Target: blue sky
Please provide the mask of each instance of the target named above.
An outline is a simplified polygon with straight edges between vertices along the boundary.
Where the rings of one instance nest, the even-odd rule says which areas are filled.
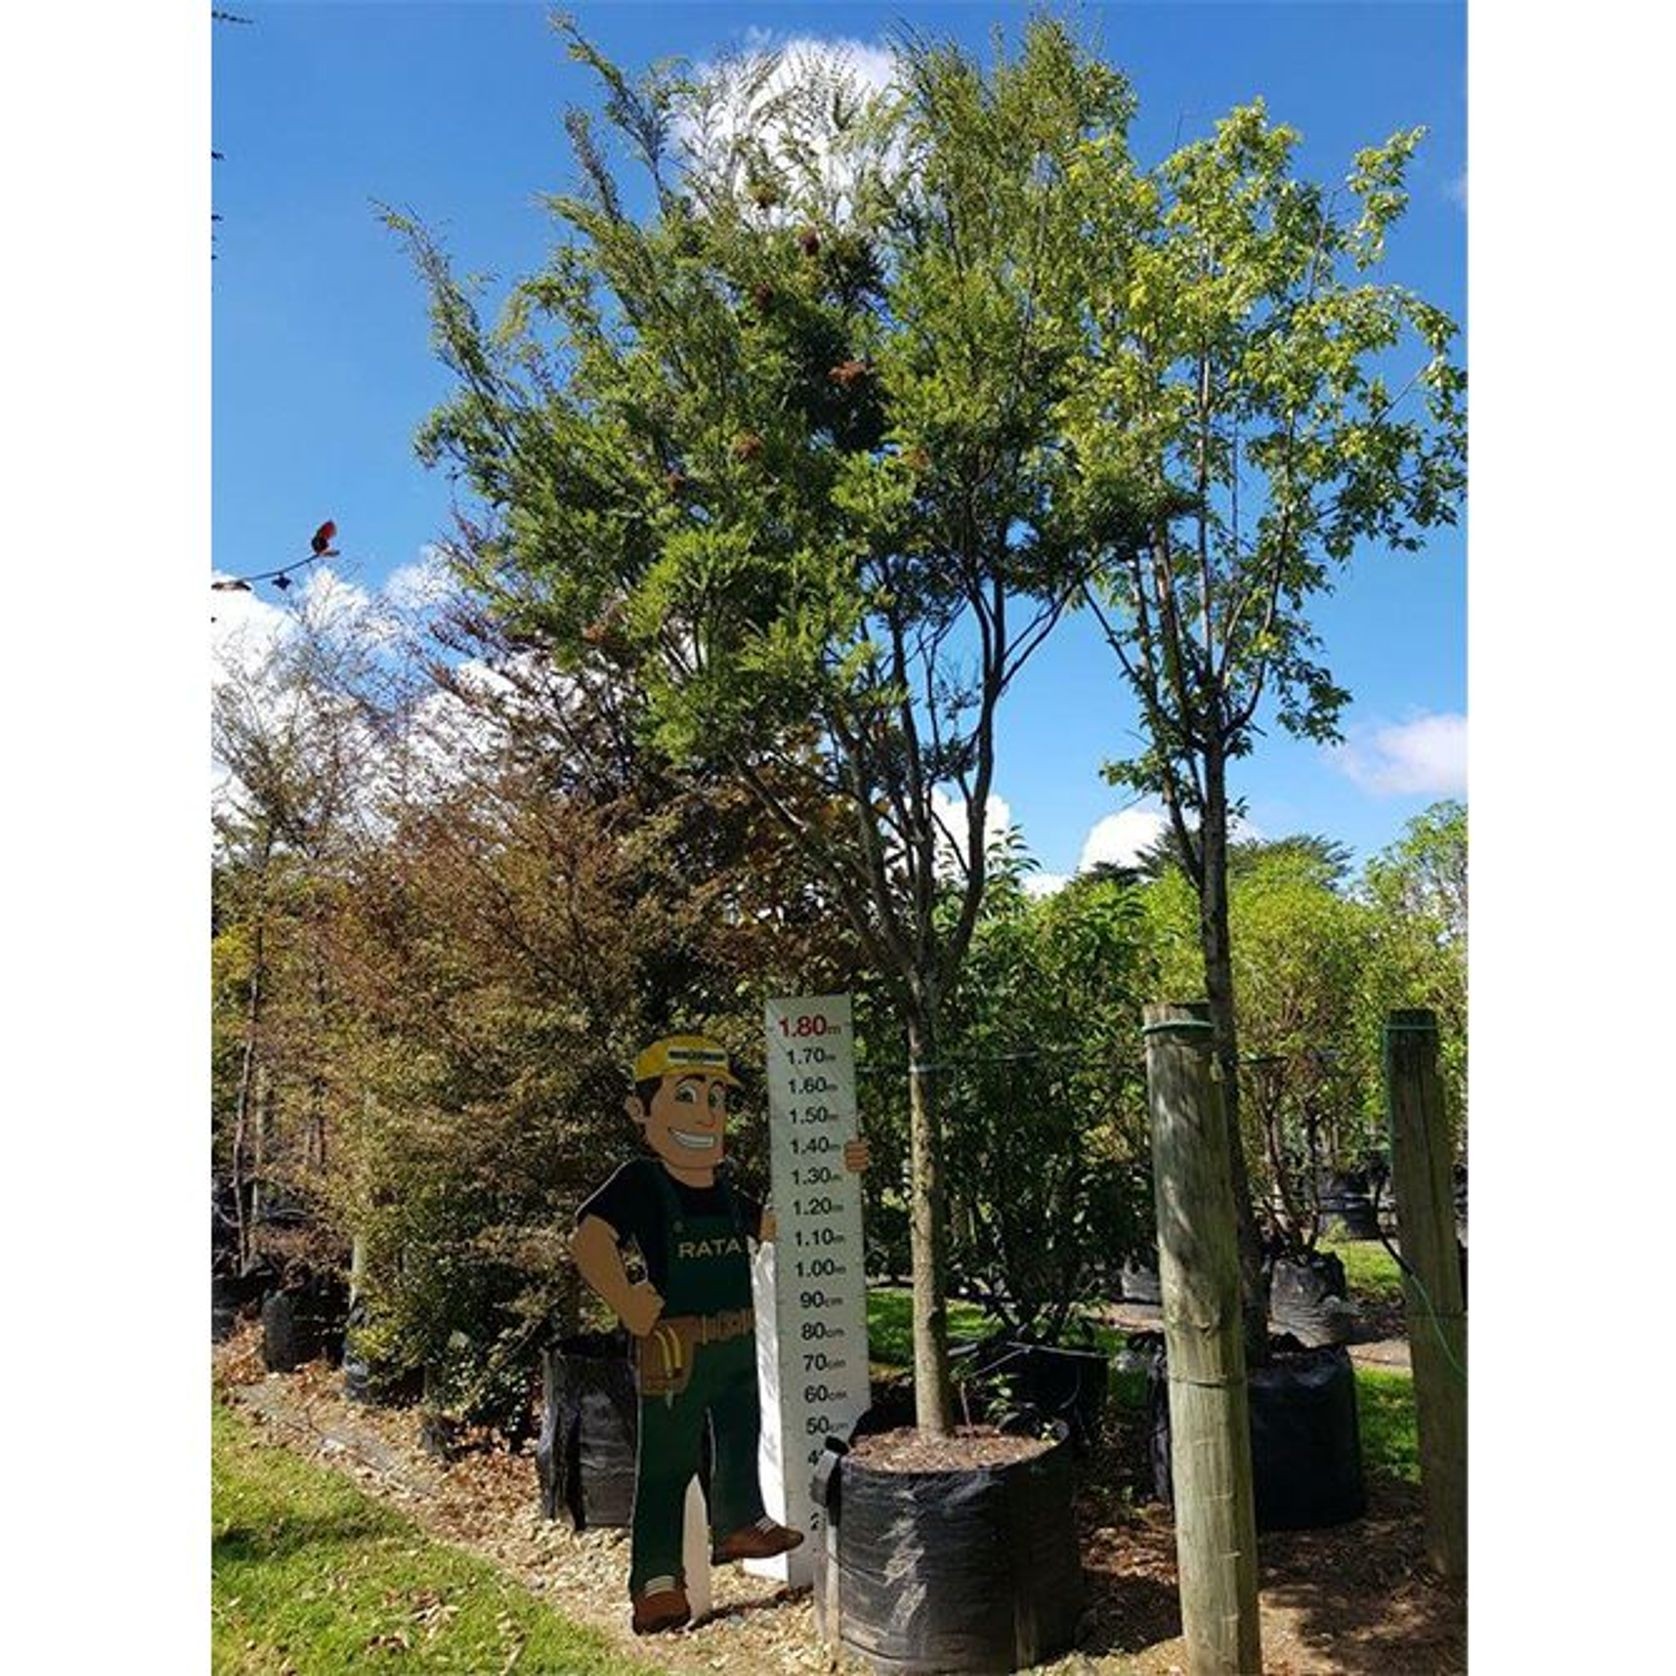
[[[575,180],[560,119],[567,104],[595,102],[592,76],[566,58],[541,5],[360,3],[233,6],[253,24],[213,29],[212,124],[218,259],[213,268],[213,562],[221,572],[263,571],[304,551],[310,530],[329,515],[358,580],[374,589],[449,527],[449,484],[413,458],[412,432],[448,383],[429,351],[423,294],[396,240],[377,222],[375,200],[413,212],[442,236],[461,268],[509,279],[536,269],[556,234],[535,198]],[[1412,208],[1389,242],[1385,277],[1409,284],[1465,322],[1466,9],[1438,4],[1174,4],[1068,7],[1132,79],[1140,100],[1136,150],[1151,161],[1255,94],[1304,135],[1299,167],[1321,180],[1342,177],[1354,149],[1421,124],[1429,134],[1411,174]],[[1356,699],[1345,719],[1351,751],[1335,756],[1272,731],[1235,782],[1260,833],[1321,830],[1368,854],[1436,796],[1464,794],[1465,529],[1442,532],[1419,555],[1366,554],[1316,614],[1331,668]],[[997,791],[1047,873],[1069,874],[1086,854],[1121,854],[1157,818],[1100,780],[1100,762],[1123,752],[1136,717],[1091,624],[1072,620],[1027,669],[1004,707]],[[664,53],[703,58],[750,38],[834,37],[872,45],[904,21],[980,44],[998,20],[1015,33],[1028,11],[1017,5],[576,4],[585,32],[631,70]]]

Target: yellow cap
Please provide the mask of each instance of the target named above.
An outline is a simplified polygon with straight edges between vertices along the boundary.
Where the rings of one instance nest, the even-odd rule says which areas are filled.
[[[634,1061],[632,1075],[635,1083],[686,1073],[704,1074],[738,1088],[743,1086],[732,1073],[728,1052],[714,1041],[695,1035],[678,1035],[659,1040],[642,1051]]]

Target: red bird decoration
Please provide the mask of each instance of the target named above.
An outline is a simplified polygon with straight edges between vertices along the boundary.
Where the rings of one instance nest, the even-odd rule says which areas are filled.
[[[313,554],[317,557],[325,557],[337,552],[330,545],[336,533],[335,522],[328,520],[319,527],[312,538],[311,546]]]

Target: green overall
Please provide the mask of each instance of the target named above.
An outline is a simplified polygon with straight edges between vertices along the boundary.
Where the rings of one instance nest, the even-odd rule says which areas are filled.
[[[699,1471],[704,1427],[709,1426],[712,1454],[709,1511],[712,1545],[764,1517],[758,1470],[760,1419],[754,1331],[736,1332],[715,1342],[689,1342],[682,1347],[683,1377],[661,1394],[648,1394],[647,1357],[661,1357],[671,1334],[656,1326],[640,1344],[642,1370],[636,1491],[632,1522],[631,1594],[640,1595],[648,1582],[685,1584],[682,1556],[683,1515],[687,1484]],[[750,1259],[738,1209],[725,1181],[721,1185],[728,1210],[720,1216],[694,1216],[683,1210],[665,1170],[655,1170],[667,1238],[668,1272],[661,1323],[683,1318],[737,1319],[751,1307]]]

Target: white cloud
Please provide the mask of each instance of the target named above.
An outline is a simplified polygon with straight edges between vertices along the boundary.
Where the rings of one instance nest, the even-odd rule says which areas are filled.
[[[1070,876],[1062,874],[1038,872],[1024,874],[1021,884],[1024,891],[1028,896],[1039,899],[1053,895],[1070,883]]]
[[[1099,819],[1091,829],[1085,839],[1077,870],[1083,872],[1103,863],[1134,867],[1142,854],[1167,830],[1168,818],[1163,809],[1155,805],[1137,805]]]
[[[236,728],[271,728],[277,738],[287,730],[334,728],[356,740],[349,772],[366,801],[392,770],[388,751],[364,723],[354,718],[352,704],[301,706],[287,667],[287,654],[306,630],[329,642],[352,643],[381,655],[398,651],[409,619],[439,597],[440,560],[429,548],[418,562],[394,572],[380,590],[370,590],[326,565],[311,568],[276,604],[264,595],[268,591],[220,590],[211,592],[211,690]],[[212,813],[231,812],[245,793],[235,775],[211,750],[210,797]],[[231,580],[226,573],[212,571],[212,580]]]
[[[729,182],[728,191],[741,191],[738,142],[748,138],[760,153],[795,176],[811,166],[833,211],[842,215],[859,172],[872,154],[851,123],[836,127],[830,97],[797,98],[800,86],[826,87],[839,78],[856,99],[868,100],[888,91],[895,82],[895,54],[887,47],[851,37],[804,35],[784,37],[764,28],[748,29],[740,51],[693,65],[692,80],[710,95],[680,108],[675,117],[676,135],[700,173],[714,172]],[[768,210],[774,220],[786,214],[784,206]]]
[[[213,591],[211,598],[211,652],[218,675],[222,666],[229,663],[239,667],[255,668],[265,661],[279,642],[294,626],[292,613],[268,602],[253,591]],[[212,581],[232,580],[225,573],[213,572]]]
[[[951,796],[939,789],[932,791],[933,812],[946,830],[938,839],[938,872],[945,877],[958,877],[963,871],[961,861],[966,851],[969,805],[965,799]],[[1006,800],[992,792],[986,802],[983,828],[986,851],[1013,823],[1012,811]]]
[[[1353,731],[1349,739],[1331,752],[1333,761],[1363,790],[1377,796],[1414,795],[1465,796],[1467,784],[1467,718],[1461,713],[1422,714],[1406,722]]]
[[[1464,166],[1460,173],[1446,182],[1445,191],[1450,200],[1465,212],[1468,208],[1468,175],[1467,170]]]
[[[781,90],[790,83],[791,73],[802,63],[843,64],[860,85],[873,92],[884,92],[892,86],[895,75],[895,54],[889,47],[853,37],[806,35],[781,37],[770,29],[754,26],[745,32],[745,56],[760,58],[772,53],[779,55],[780,63],[764,92]]]
[[[450,596],[455,586],[441,551],[436,546],[426,545],[418,562],[397,568],[386,580],[382,590],[383,597],[398,611],[418,611],[438,605]]]
[[[1169,831],[1169,818],[1162,804],[1147,801],[1103,817],[1088,831],[1076,871],[1085,872],[1102,863],[1131,868],[1137,865],[1142,855]],[[1265,834],[1249,820],[1236,816],[1229,822],[1229,838],[1236,841],[1261,840]]]

